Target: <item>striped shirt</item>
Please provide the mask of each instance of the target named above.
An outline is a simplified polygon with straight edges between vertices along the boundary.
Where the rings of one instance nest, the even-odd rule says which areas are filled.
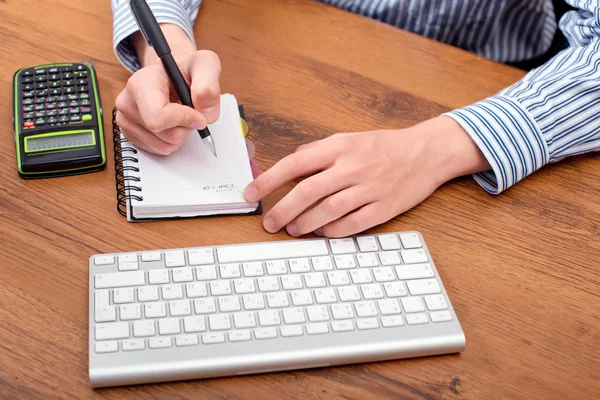
[[[474,175],[475,180],[487,191],[494,194],[500,193],[548,163],[578,154],[600,150],[600,0],[564,0],[579,10],[566,13],[561,19],[559,25],[571,45],[542,66],[533,70],[519,81],[493,96],[466,107],[444,114],[454,119],[467,131],[489,162],[492,170]],[[397,26],[501,62],[510,62],[526,60],[542,54],[549,48],[557,28],[551,0],[319,0],[325,3]],[[111,0],[113,12],[113,34],[115,53],[122,64],[132,72],[141,67],[128,37],[138,29],[129,9],[127,0]],[[202,0],[147,0],[159,23],[171,23],[180,26],[194,41],[193,26]]]

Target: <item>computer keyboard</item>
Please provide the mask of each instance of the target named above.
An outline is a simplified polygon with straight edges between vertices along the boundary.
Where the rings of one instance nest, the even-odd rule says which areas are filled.
[[[95,255],[90,258],[89,374],[92,387],[112,386],[276,371],[460,352],[465,346],[465,336],[422,237],[417,231],[356,236],[342,239],[296,239],[287,241]]]

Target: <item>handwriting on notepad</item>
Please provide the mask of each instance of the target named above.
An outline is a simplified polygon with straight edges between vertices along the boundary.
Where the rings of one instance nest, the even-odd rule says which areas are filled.
[[[215,192],[231,191],[235,189],[237,187],[233,184],[222,184],[218,185],[204,185],[202,188],[203,191],[217,191]]]

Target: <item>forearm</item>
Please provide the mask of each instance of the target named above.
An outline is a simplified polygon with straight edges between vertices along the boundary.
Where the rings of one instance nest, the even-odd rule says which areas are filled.
[[[173,24],[160,24],[162,30],[169,45],[173,56],[175,57],[191,53],[196,50],[196,46],[182,28]],[[132,35],[132,41],[138,57],[141,63],[142,67],[152,64],[158,61],[158,57],[154,49],[149,46],[142,34],[138,31]]]

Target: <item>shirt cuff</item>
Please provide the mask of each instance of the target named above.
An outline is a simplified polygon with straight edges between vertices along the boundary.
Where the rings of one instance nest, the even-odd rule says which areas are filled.
[[[139,69],[141,65],[130,38],[131,35],[139,30],[138,26],[131,12],[128,0],[115,10],[113,18],[113,46],[116,57],[127,70],[134,72]],[[183,29],[194,43],[193,24],[188,13],[180,2],[159,0],[154,1],[150,0],[147,2],[154,15],[159,23],[168,23],[176,25]]]
[[[492,170],[472,175],[475,179],[488,193],[496,194],[500,193],[548,163],[549,159],[549,151],[546,141],[534,119],[526,109],[516,100],[505,96],[493,96],[475,104],[443,114],[452,118],[460,124],[468,133],[482,152],[491,166]]]

